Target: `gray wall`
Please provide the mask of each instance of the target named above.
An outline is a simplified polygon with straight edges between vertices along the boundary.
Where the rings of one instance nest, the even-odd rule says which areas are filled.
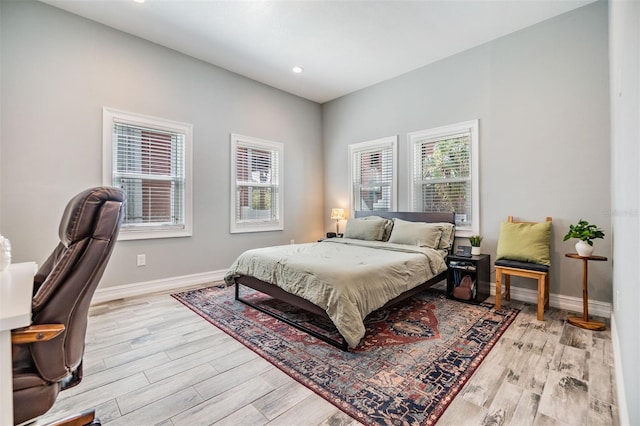
[[[480,231],[484,235],[483,250],[494,258],[500,222],[510,215],[529,220],[543,220],[547,216],[553,216],[553,230],[551,292],[581,298],[581,263],[564,257],[566,252],[575,252],[574,242],[561,242],[570,225],[581,217],[601,226],[607,235],[606,240],[597,240],[596,254],[611,257],[609,106],[607,24],[607,3],[598,2],[419,69],[399,77],[359,91],[323,105],[323,125],[325,149],[325,208],[348,205],[348,181],[347,148],[349,144],[399,134],[399,209],[408,209],[409,173],[406,133],[478,118],[480,122]],[[605,302],[612,301],[611,261],[590,264],[590,298]],[[533,280],[513,280],[514,285],[535,289]],[[325,227],[330,230],[331,222],[325,213]]]
[[[614,310],[612,316],[618,334],[613,336],[619,347],[620,362],[617,366],[619,385],[624,384],[628,412],[621,412],[621,424],[625,424],[625,414],[630,425],[640,425],[640,343],[638,337],[638,325],[640,321],[640,263],[640,252],[638,241],[640,234],[639,218],[640,206],[640,174],[638,168],[640,161],[640,50],[640,2],[611,1],[610,8],[611,116],[612,143],[611,164],[612,224],[614,237],[613,254],[615,261],[613,271]]]
[[[56,243],[58,223],[67,200],[84,188],[102,184],[102,106],[191,123],[194,127],[193,200],[193,237],[118,242],[100,287],[106,287],[226,269],[239,253],[249,248],[314,240],[322,235],[323,177],[320,106],[178,53],[38,2],[3,2],[1,18],[1,104],[2,108],[0,210],[2,217],[1,232],[12,240],[14,262],[33,260],[42,263]],[[232,132],[284,143],[285,211],[285,231],[233,235],[229,234],[230,164],[230,136]],[[146,253],[147,267],[135,267],[138,253]]]

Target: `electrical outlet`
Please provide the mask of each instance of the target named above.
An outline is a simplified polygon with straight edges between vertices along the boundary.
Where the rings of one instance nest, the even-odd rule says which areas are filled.
[[[147,265],[146,264],[146,255],[144,254],[138,254],[137,257],[137,265],[138,267]]]
[[[291,245],[295,244],[295,240],[293,239],[291,239],[290,242]]]

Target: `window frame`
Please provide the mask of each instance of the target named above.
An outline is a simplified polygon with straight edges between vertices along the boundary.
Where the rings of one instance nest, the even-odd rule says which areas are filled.
[[[183,197],[184,213],[184,223],[173,225],[161,224],[157,225],[149,224],[123,224],[120,229],[118,240],[135,240],[165,238],[188,237],[192,236],[192,167],[193,125],[188,123],[180,122],[152,116],[119,110],[103,106],[103,185],[115,186],[113,180],[116,171],[113,164],[114,152],[113,130],[116,123],[153,129],[163,132],[175,133],[184,135],[184,193]]]
[[[469,133],[470,139],[470,158],[471,192],[471,211],[472,219],[471,226],[467,227],[462,227],[456,224],[456,237],[468,237],[472,235],[480,234],[480,206],[479,177],[480,171],[479,164],[479,120],[475,119],[467,121],[439,127],[412,132],[407,134],[407,139],[410,173],[408,177],[409,185],[409,205],[411,210],[416,211],[415,202],[417,198],[415,180],[416,161],[420,161],[415,157],[415,145],[426,139],[435,140],[451,138],[464,133]]]
[[[386,148],[391,147],[393,157],[391,162],[392,168],[392,178],[390,186],[392,191],[391,200],[391,206],[389,211],[396,211],[398,204],[398,135],[385,137],[367,141],[350,144],[348,146],[348,167],[349,207],[350,217],[354,217],[355,212],[354,173],[354,155],[366,151],[370,151],[379,148]]]
[[[230,234],[241,233],[261,232],[280,231],[284,230],[284,144],[264,139],[232,133],[230,137],[231,146],[230,165]],[[251,221],[237,221],[237,210],[236,210],[238,182],[237,177],[237,168],[238,164],[237,153],[238,143],[257,149],[271,151],[277,151],[278,155],[277,186],[278,190],[277,211],[277,217],[275,221],[261,222],[257,220]]]

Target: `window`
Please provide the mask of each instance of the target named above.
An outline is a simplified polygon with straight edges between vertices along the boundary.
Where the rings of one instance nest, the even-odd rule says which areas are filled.
[[[191,236],[191,159],[192,125],[112,109],[104,107],[103,112],[103,184],[122,188],[126,193],[127,199],[119,240]]]
[[[409,149],[413,171],[411,190],[411,203],[414,211],[435,212],[456,212],[456,236],[468,236],[479,233],[479,198],[478,119],[448,126],[415,132],[408,135]]]
[[[283,156],[283,144],[240,135],[231,134],[231,220],[230,233],[255,232],[279,230],[284,229],[283,220],[282,168]]]
[[[397,136],[373,140],[349,145],[350,169],[349,174],[351,178],[350,191],[350,205],[352,218],[354,211],[395,211],[397,204],[397,192],[396,188],[397,176],[396,164],[397,152]]]

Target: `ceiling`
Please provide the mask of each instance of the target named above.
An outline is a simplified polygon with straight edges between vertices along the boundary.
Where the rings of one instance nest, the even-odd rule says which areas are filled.
[[[311,0],[281,1],[147,0],[143,3],[126,0],[40,0],[43,2],[175,50],[301,97],[322,103],[391,78],[590,3],[595,0],[427,0],[401,1]],[[293,66],[300,66],[305,70],[298,74],[292,72]]]

